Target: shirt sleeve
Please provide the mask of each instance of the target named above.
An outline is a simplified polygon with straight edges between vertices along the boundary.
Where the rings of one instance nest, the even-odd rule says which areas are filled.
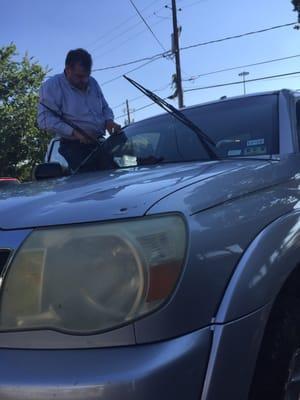
[[[112,110],[109,106],[107,102],[99,85],[95,79],[94,81],[96,85],[100,100],[102,104],[102,111],[105,121],[110,120],[114,120],[114,114]]]
[[[55,78],[51,78],[41,85],[39,96],[40,102],[39,100],[37,120],[39,128],[47,131],[54,135],[65,137],[70,137],[74,129],[68,125],[41,104],[43,103],[55,111],[61,112],[61,89],[57,82]]]

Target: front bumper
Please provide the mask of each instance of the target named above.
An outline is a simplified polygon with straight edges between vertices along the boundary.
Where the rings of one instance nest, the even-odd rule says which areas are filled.
[[[209,355],[212,335],[208,328],[171,340],[152,344],[102,349],[50,350],[36,350],[0,349],[0,400],[47,400],[51,399],[70,400],[142,400],[164,399],[181,400],[185,398],[192,400],[199,400],[203,383]]]

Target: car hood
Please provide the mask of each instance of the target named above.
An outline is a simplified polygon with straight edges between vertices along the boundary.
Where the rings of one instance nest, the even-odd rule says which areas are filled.
[[[99,221],[114,219],[143,216],[151,207],[162,199],[175,192],[194,183],[212,179],[216,176],[239,173],[239,179],[242,170],[268,164],[267,162],[257,161],[240,162],[236,161],[217,161],[215,162],[200,162],[173,164],[157,166],[133,168],[113,171],[108,171],[77,175],[59,179],[28,183],[1,190],[0,195],[0,229],[17,229]],[[198,207],[200,212],[202,206],[200,200]],[[211,196],[211,205],[215,199]],[[207,199],[203,206],[207,208]]]

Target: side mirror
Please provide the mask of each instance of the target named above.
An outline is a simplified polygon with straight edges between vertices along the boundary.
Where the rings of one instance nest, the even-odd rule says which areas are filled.
[[[35,167],[33,171],[33,179],[37,180],[41,180],[55,178],[60,178],[66,175],[66,174],[62,166],[58,163],[54,162],[49,162],[51,163],[46,163],[40,164]]]

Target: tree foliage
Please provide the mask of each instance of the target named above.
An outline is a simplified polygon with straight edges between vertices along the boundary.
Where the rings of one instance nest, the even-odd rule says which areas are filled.
[[[50,137],[38,128],[36,121],[36,116],[38,100],[38,93],[40,86],[48,71],[26,54],[20,61],[17,57],[16,46],[11,44],[0,49],[0,176],[14,176],[24,178],[30,177],[32,167],[37,163],[42,162]]]

